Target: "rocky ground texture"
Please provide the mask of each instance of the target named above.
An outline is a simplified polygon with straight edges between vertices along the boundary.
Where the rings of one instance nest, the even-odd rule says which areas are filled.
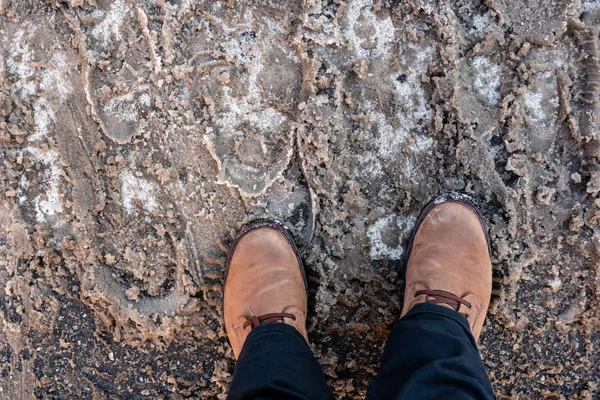
[[[402,306],[401,259],[410,230],[425,202],[442,192],[453,189],[479,202],[491,235],[495,292],[481,342],[482,355],[499,398],[599,399],[600,385],[600,64],[598,37],[600,2],[587,0],[461,0],[457,1],[397,0],[200,1],[182,0],[0,0],[0,346],[0,398],[153,399],[224,398],[235,362],[222,325],[222,276],[228,247],[242,223],[264,216],[285,220],[296,235],[309,271],[311,344],[338,398],[361,399],[377,371],[383,343]]]

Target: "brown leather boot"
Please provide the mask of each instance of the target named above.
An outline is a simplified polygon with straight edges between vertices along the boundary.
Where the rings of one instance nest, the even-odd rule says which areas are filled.
[[[286,323],[296,328],[308,342],[306,328],[307,296],[307,287],[303,265],[293,238],[284,227],[272,221],[259,220],[249,224],[239,233],[230,250],[225,273],[224,294],[224,317],[227,334],[237,360],[248,334],[257,326],[272,323]]]
[[[418,303],[428,302],[454,309],[466,317],[476,341],[480,335],[490,301],[492,285],[492,272],[487,233],[481,217],[475,207],[456,194],[448,194],[439,197],[430,203],[424,210],[418,220],[412,235],[405,260],[406,286],[402,316]]]

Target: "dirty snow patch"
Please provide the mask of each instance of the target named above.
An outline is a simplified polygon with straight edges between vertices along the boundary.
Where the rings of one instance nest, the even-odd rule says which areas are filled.
[[[12,40],[11,51],[6,60],[7,71],[18,76],[18,80],[12,84],[15,90],[19,92],[19,98],[24,99],[34,94],[36,90],[35,82],[32,80],[35,70],[32,64],[33,59],[29,45],[25,42],[32,38],[33,32],[26,34],[23,29],[16,32]]]
[[[481,15],[477,15],[473,18],[472,27],[472,32],[479,34],[481,36],[483,36],[483,32],[486,27],[491,23],[491,19],[488,11],[485,14]]]
[[[416,131],[424,129],[426,125],[431,119],[432,112],[421,81],[421,76],[427,72],[428,64],[435,50],[430,47],[423,47],[408,43],[407,47],[414,56],[405,55],[401,56],[401,62],[406,70],[404,81],[399,81],[392,76],[392,83],[396,97],[396,101],[399,106],[395,115],[397,128],[391,125],[387,118],[383,113],[376,111],[374,106],[369,102],[364,102],[371,124],[376,125],[378,136],[376,140],[379,156],[388,157],[396,155],[405,147],[416,152],[429,150],[433,143],[431,138],[416,133]]]
[[[523,95],[524,105],[530,120],[541,126],[548,126],[553,124],[558,117],[558,111],[559,101],[558,97],[553,97],[545,102],[549,105],[544,108],[544,98],[543,94],[536,91],[528,91]],[[551,109],[551,112],[546,112],[545,109]]]
[[[581,9],[582,13],[584,11],[594,11],[600,8],[600,1],[598,0],[587,0],[582,2]]]
[[[158,208],[158,205],[154,196],[155,188],[151,183],[135,175],[129,171],[124,171],[119,176],[122,185],[121,192],[123,205],[128,214],[131,214],[133,210],[133,201],[136,200],[142,203],[142,207],[147,211],[152,212]]]
[[[416,222],[416,218],[411,216],[406,217],[393,214],[379,219],[367,229],[367,236],[370,242],[370,256],[372,260],[397,260],[401,259],[404,250],[401,244],[406,232],[408,232]],[[389,240],[384,240],[385,235],[395,236],[398,232],[394,247],[389,245]],[[393,231],[390,235],[388,231]]]
[[[395,36],[395,28],[389,15],[382,19],[378,19],[376,15],[372,12],[373,4],[373,0],[353,0],[348,6],[347,16],[348,20],[348,27],[344,32],[346,37],[353,45],[354,51],[358,56],[363,58],[376,57],[389,54],[389,48]],[[367,50],[362,47],[364,40],[357,35],[355,29],[362,24],[364,24],[375,30],[374,38],[376,42],[375,48],[371,50]]]
[[[73,88],[69,81],[68,76],[72,68],[66,60],[66,56],[62,53],[57,52],[52,55],[51,60],[53,67],[45,70],[43,76],[40,87],[43,91],[58,95],[63,102],[71,92]]]
[[[558,90],[556,79],[553,71],[547,71],[537,74],[536,86],[523,94],[523,99],[524,107],[530,120],[538,125],[546,127],[555,125],[558,118],[559,105]]]
[[[409,129],[415,127],[408,118],[402,117],[398,128],[395,128],[387,122],[385,115],[380,112],[370,111],[369,116],[371,123],[377,126],[378,137],[376,139],[379,155],[383,157],[389,157],[398,154],[402,148],[407,148],[413,151],[418,152],[428,150],[431,146],[433,142],[431,138],[419,135],[410,135]],[[419,118],[418,114],[413,117]]]
[[[148,89],[148,85],[143,85],[133,91],[123,95],[112,98],[103,108],[104,112],[111,115],[116,119],[123,122],[135,123],[139,121],[139,107],[150,107],[151,100],[148,94],[144,93],[138,96],[137,94]]]
[[[501,83],[500,78],[501,71],[499,66],[491,64],[487,58],[483,56],[478,56],[473,58],[472,64],[474,68],[475,76],[475,87],[480,96],[490,105],[494,105],[499,103],[501,99],[499,91]]]
[[[28,141],[32,142],[41,140],[48,135],[49,129],[49,124],[56,122],[56,118],[55,114],[53,110],[48,103],[45,98],[41,97],[35,102],[33,107],[34,109],[34,126],[35,132],[28,136]]]
[[[284,115],[273,108],[263,106],[260,102],[261,93],[257,84],[258,75],[262,71],[263,67],[261,57],[258,56],[254,58],[249,70],[248,85],[246,89],[246,95],[240,99],[231,96],[231,90],[228,86],[223,88],[224,100],[224,104],[229,111],[222,113],[216,121],[217,125],[225,135],[243,135],[243,132],[239,130],[240,125],[245,124],[250,124],[260,132],[269,132],[277,129],[287,120]]]
[[[63,209],[60,201],[59,184],[61,173],[59,166],[59,156],[57,152],[52,150],[41,152],[38,148],[32,147],[25,147],[23,151],[31,154],[32,158],[46,165],[48,168],[44,173],[44,182],[48,187],[43,194],[37,195],[34,200],[34,207],[36,211],[36,222],[41,223],[46,222],[47,217],[62,213]],[[25,182],[25,188],[29,187],[29,183]]]
[[[544,118],[544,114],[541,103],[542,103],[543,97],[541,93],[531,91],[527,91],[523,96],[525,107],[529,112],[529,115],[534,122],[540,122]]]
[[[122,40],[120,29],[127,14],[131,15],[131,11],[127,6],[123,0],[116,0],[112,5],[101,23],[94,27],[91,34],[97,39],[101,39],[104,44],[107,44],[112,35],[118,41]]]

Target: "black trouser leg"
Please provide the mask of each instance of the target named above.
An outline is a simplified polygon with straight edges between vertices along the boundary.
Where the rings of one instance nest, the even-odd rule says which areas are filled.
[[[231,386],[227,398],[232,400],[241,399],[308,399],[312,400],[333,399],[333,395],[327,386],[324,375],[320,366],[303,337],[294,327],[281,323],[274,323],[266,325],[260,325],[252,330],[245,342],[236,365]]]
[[[369,388],[367,399],[494,399],[493,390],[466,319],[458,313],[448,308],[433,304],[424,303],[415,306],[393,327],[384,351],[380,372]]]

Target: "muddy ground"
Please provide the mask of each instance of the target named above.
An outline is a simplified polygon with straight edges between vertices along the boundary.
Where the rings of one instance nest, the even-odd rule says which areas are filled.
[[[492,238],[495,294],[481,341],[482,355],[499,398],[600,399],[600,154],[599,127],[600,65],[598,41],[600,2],[575,0],[395,1],[362,0],[232,1],[150,0],[0,0],[0,318],[0,399],[143,399],[224,398],[235,362],[221,322],[223,267],[228,246],[241,223],[265,215],[287,221],[297,236],[309,271],[310,293],[309,338],[338,398],[362,398],[377,369],[384,341],[402,306],[402,283],[398,271],[407,236],[423,204],[443,190],[466,193],[480,203]]]

